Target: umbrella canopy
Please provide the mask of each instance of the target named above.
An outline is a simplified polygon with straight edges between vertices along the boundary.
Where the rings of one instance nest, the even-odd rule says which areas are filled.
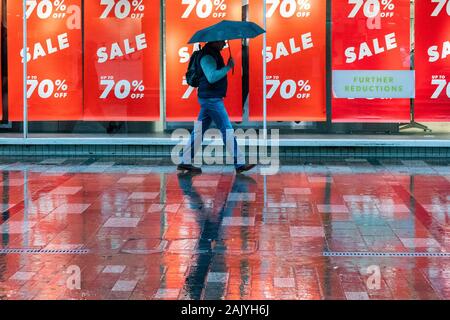
[[[240,21],[233,21],[225,20],[216,24],[204,29],[197,31],[194,35],[189,41],[189,44],[193,43],[202,42],[220,41],[237,39],[254,38],[266,31],[256,24],[252,22]]]

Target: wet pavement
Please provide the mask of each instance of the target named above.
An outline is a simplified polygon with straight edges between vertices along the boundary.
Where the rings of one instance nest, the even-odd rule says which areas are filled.
[[[0,159],[1,214],[0,219],[0,299],[450,299],[450,160],[345,159],[335,160],[314,159],[286,162],[277,175],[264,177],[255,172],[236,177],[232,167],[209,166],[198,176],[178,174],[168,161],[163,159],[92,159],[82,158],[14,159]]]

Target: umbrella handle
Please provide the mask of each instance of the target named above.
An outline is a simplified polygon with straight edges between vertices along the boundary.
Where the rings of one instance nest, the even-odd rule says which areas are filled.
[[[228,42],[229,53],[231,59],[232,57],[230,42],[228,40],[227,44]],[[234,69],[234,65],[232,69],[232,73],[234,76],[235,67]]]

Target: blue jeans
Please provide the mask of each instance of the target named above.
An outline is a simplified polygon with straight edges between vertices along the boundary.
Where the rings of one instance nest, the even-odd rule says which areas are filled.
[[[227,142],[227,130],[231,130],[233,129],[222,98],[210,98],[208,99],[198,98],[201,108],[197,121],[194,127],[194,131],[192,132],[190,141],[186,146],[184,151],[182,164],[191,164],[195,155],[194,152],[200,148],[202,143],[204,133],[210,127],[212,122],[214,122],[222,134],[222,138],[224,145],[228,147]],[[236,139],[233,134],[233,150],[226,150],[232,153],[235,167],[238,168],[245,164],[245,158],[238,146]]]

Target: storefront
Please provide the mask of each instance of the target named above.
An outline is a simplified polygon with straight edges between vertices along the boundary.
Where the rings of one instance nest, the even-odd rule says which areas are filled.
[[[189,127],[199,111],[195,89],[188,86],[184,78],[191,53],[198,47],[186,44],[195,31],[224,19],[253,21],[267,28],[266,41],[266,111],[263,107],[263,66],[264,38],[230,42],[231,49],[224,50],[225,59],[232,53],[237,65],[229,80],[229,92],[226,103],[230,117],[237,127],[262,127],[265,120],[271,126],[291,134],[314,133],[338,133],[363,128],[369,130],[399,132],[401,124],[409,124],[412,120],[433,128],[435,122],[444,133],[450,130],[450,86],[450,0],[266,0],[266,9],[263,0],[88,0],[2,0],[2,66],[2,117],[0,138],[43,137],[59,138],[64,137],[153,137],[178,127]],[[22,18],[25,10],[27,19]]]

